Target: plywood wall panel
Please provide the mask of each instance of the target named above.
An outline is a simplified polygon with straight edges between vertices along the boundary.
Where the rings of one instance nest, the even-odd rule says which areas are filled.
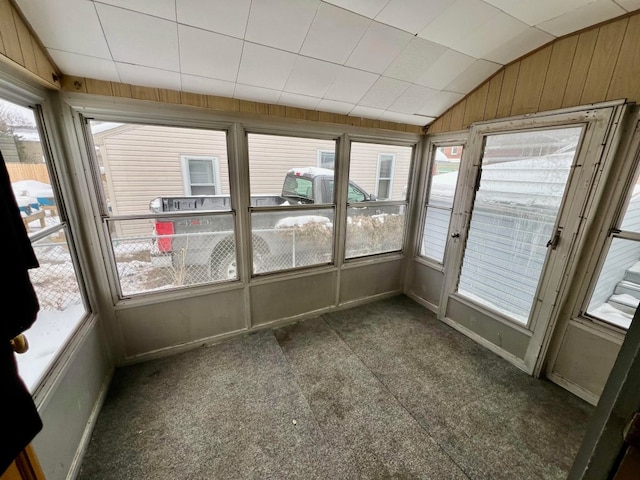
[[[536,112],[538,109],[543,89],[552,50],[552,46],[548,46],[525,58],[521,62],[514,94],[511,115],[518,115],[528,113]]]
[[[573,35],[559,40],[553,44],[552,51],[541,97],[538,110],[543,111],[561,108],[564,95],[577,45],[578,39],[578,35]]]
[[[32,37],[31,33],[25,24],[21,20],[15,9],[12,8],[12,12],[15,26],[16,26],[17,33],[23,60],[23,66],[32,72],[37,72],[37,63],[36,56],[32,42]]]
[[[485,106],[486,106],[489,84],[485,83],[468,97],[465,110],[463,124],[465,127],[477,121],[483,120],[484,116]]]
[[[464,99],[452,108],[450,128],[453,131],[460,130],[464,127],[463,123],[464,119],[464,114],[466,106],[466,99]]]
[[[579,36],[575,54],[573,59],[570,73],[565,90],[562,105],[564,107],[575,106],[580,104],[582,94],[593,55],[598,35],[599,29],[594,29],[581,33]]]
[[[496,116],[504,75],[504,71],[501,70],[488,81],[488,88],[487,97],[483,119],[492,119]]]
[[[623,41],[615,68],[613,74],[612,79],[606,99],[611,100],[626,98],[633,101],[640,102],[640,13],[629,18]]]
[[[0,0],[0,33],[3,43],[6,56],[19,64],[24,66],[24,62],[20,45],[20,41],[14,19],[13,14],[13,8],[8,0]]]
[[[159,94],[157,88],[143,87],[132,85],[131,88],[131,92],[132,98],[140,99],[142,100],[159,101]]]
[[[101,95],[113,96],[113,92],[111,82],[92,79],[86,79],[85,83],[87,93]]]
[[[504,76],[501,89],[500,99],[498,103],[497,114],[498,117],[507,117],[511,115],[512,105],[520,67],[520,63],[516,63],[506,67],[504,70]]]
[[[584,88],[580,102],[582,104],[594,103],[603,99],[606,97],[617,61],[622,43],[628,23],[628,19],[623,19],[625,20],[612,24],[603,25],[599,30],[598,35],[588,73],[587,72]]]

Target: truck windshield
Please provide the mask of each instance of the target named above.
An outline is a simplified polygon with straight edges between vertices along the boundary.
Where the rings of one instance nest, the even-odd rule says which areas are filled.
[[[285,179],[282,196],[287,197],[292,197],[308,199],[308,200],[313,201],[313,184],[312,180],[303,177],[299,177],[288,175]]]

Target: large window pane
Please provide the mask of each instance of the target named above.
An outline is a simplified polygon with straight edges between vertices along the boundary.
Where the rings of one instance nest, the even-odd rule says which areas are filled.
[[[568,128],[488,136],[486,140],[479,186],[474,203],[458,288],[459,293],[491,308],[522,324],[527,324],[547,252],[547,243],[551,237],[581,133],[581,127]]]
[[[626,329],[630,326],[634,314],[640,302],[640,242],[618,238],[614,238],[612,242],[590,301],[587,313],[595,317]]]
[[[454,146],[438,147],[434,149],[434,154],[429,193],[426,209],[423,236],[420,253],[423,256],[443,263],[448,234],[462,152],[462,145]]]
[[[382,206],[373,204],[369,207],[347,207],[347,225],[346,258],[352,258],[382,253],[398,251],[402,249],[405,218],[403,206]]]
[[[352,142],[351,147],[349,178],[350,182],[368,195],[372,195],[379,200],[406,200],[408,184],[408,179],[411,163],[412,147],[356,142]]]

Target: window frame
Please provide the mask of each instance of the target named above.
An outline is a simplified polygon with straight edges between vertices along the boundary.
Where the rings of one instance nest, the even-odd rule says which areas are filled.
[[[379,201],[392,201],[393,187],[394,175],[396,160],[396,153],[389,153],[379,152],[377,162],[376,177],[374,193],[377,200],[379,197],[380,181],[389,181],[388,193],[388,197]],[[383,159],[382,156],[389,156],[391,161],[391,169],[390,167],[391,174],[389,178],[381,177],[382,162],[389,159]]]
[[[213,186],[216,193],[210,195],[222,195],[219,158],[217,156],[197,155],[181,155],[180,159],[183,178],[183,184],[185,195],[194,195],[192,192],[194,184],[191,182],[190,173],[190,167],[189,160],[208,160],[212,163],[213,184],[198,184],[195,186]]]

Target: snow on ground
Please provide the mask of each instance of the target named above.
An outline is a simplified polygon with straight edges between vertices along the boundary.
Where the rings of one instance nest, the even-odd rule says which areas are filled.
[[[323,216],[313,215],[304,215],[302,216],[290,217],[286,217],[279,220],[275,225],[275,229],[284,229],[303,226],[315,223],[325,225],[330,228],[331,222],[329,218]]]
[[[621,311],[607,303],[604,304],[588,313],[598,318],[615,325],[628,329],[634,316]]]

